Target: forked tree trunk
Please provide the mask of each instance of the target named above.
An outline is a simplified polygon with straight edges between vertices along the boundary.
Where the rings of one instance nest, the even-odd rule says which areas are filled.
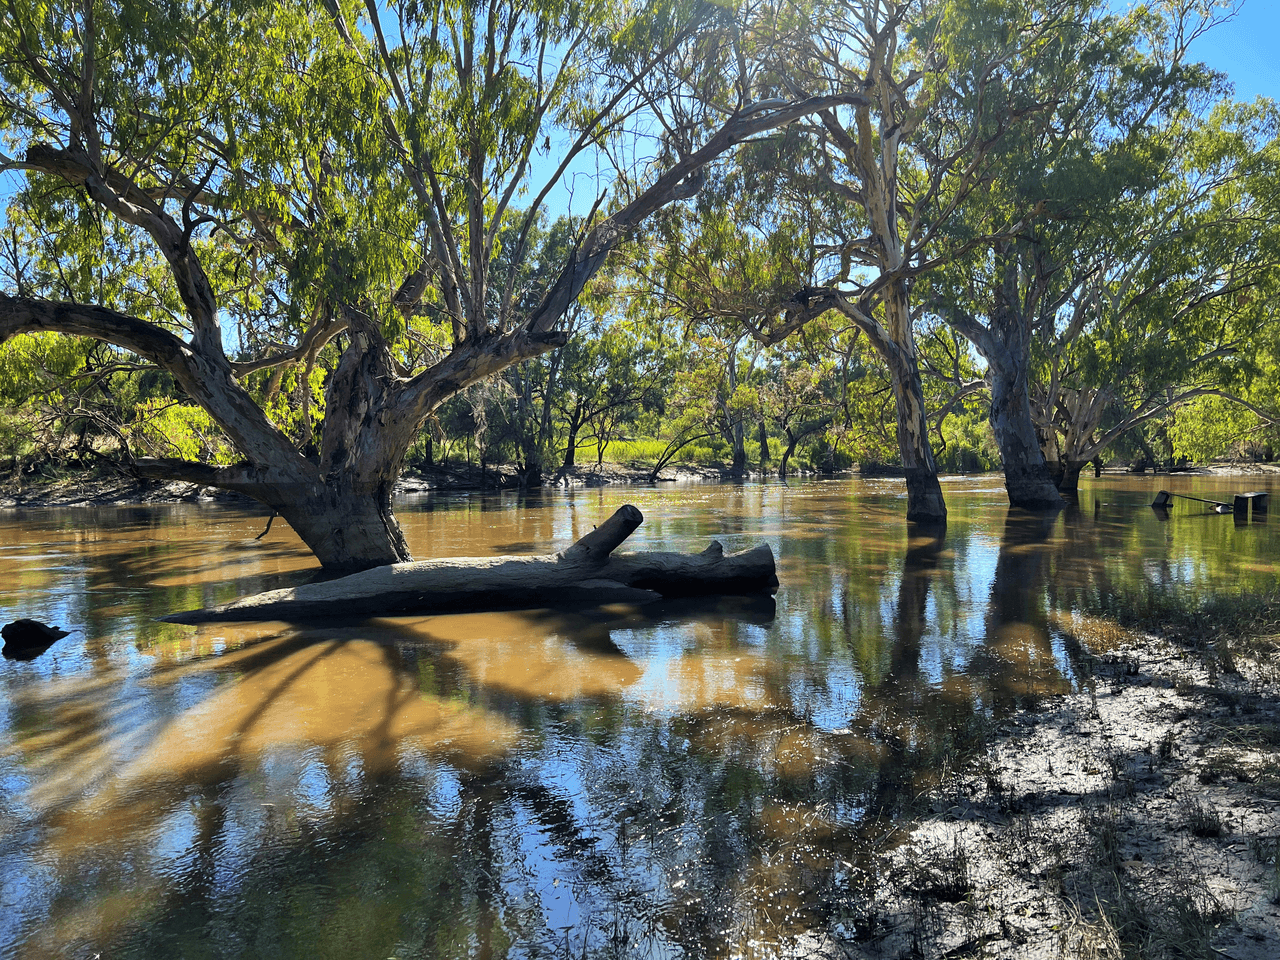
[[[318,469],[324,480],[322,490],[308,489],[303,496],[289,497],[269,504],[280,512],[328,570],[355,571],[411,559],[408,547],[392,507],[393,487],[401,472],[403,460],[421,421],[407,419],[394,408],[398,398],[389,349],[379,330],[362,315],[349,312],[348,342],[329,384]]]
[[[351,572],[409,560],[411,556],[401,528],[393,513],[391,499],[393,480],[389,480],[376,489],[360,491],[334,486],[326,486],[292,495],[287,490],[271,505],[311,549],[325,569],[337,572]]]
[[[1073,498],[1077,495],[1080,473],[1085,466],[1127,428],[1113,429],[1098,437],[1101,420],[1115,397],[1109,387],[1076,391],[1057,386],[1040,398],[1038,414],[1040,426],[1046,437],[1044,447],[1052,476],[1061,494]]]
[[[68,148],[32,141],[19,168],[61,178],[84,193],[97,208],[147,232],[166,262],[193,332],[184,340],[161,326],[100,306],[10,296],[0,290],[0,344],[14,334],[47,331],[101,339],[133,352],[172,374],[182,389],[224,429],[244,461],[231,467],[153,458],[148,473],[247,493],[284,515],[328,568],[347,569],[380,565],[408,555],[391,510],[391,486],[420,426],[439,404],[468,385],[566,343],[565,314],[617,245],[658,209],[695,196],[705,183],[704,167],[739,144],[818,111],[865,102],[865,93],[850,91],[795,102],[762,100],[725,119],[696,149],[682,154],[643,190],[583,234],[536,306],[492,325],[486,286],[493,250],[478,239],[484,231],[473,218],[470,250],[452,249],[447,222],[454,213],[428,194],[422,169],[411,165],[399,171],[447,229],[431,228],[431,254],[406,277],[392,299],[407,317],[430,289],[440,289],[454,333],[453,349],[423,371],[401,378],[375,323],[354,304],[332,304],[344,317],[338,324],[328,311],[292,346],[276,357],[232,365],[223,348],[222,307],[200,261],[201,245],[191,243],[194,227],[210,222],[258,220],[229,202],[186,196],[183,225],[174,218],[170,204],[186,193],[176,175],[162,199],[129,178],[137,158],[114,168],[103,159],[116,148],[93,155],[76,135]],[[349,324],[350,343],[331,381],[319,464],[305,458],[291,438],[278,429],[235,378],[258,368],[311,361]],[[385,111],[370,123],[399,139],[398,121]],[[459,283],[475,282],[474,298],[459,298]],[[472,172],[485,171],[486,158],[478,153],[472,159]],[[506,199],[494,213],[501,223]],[[191,171],[204,165],[193,156]],[[92,102],[78,105],[91,114]]]

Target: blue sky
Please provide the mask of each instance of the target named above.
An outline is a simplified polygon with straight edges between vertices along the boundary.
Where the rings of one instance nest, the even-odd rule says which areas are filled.
[[[1259,96],[1280,99],[1280,62],[1276,57],[1277,46],[1280,42],[1280,0],[1244,0],[1235,18],[1214,28],[1196,41],[1192,48],[1195,58],[1228,75],[1234,84],[1236,99],[1250,101]]]

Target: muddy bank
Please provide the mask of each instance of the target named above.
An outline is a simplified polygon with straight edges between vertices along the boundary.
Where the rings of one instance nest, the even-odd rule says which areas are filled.
[[[1280,945],[1280,662],[1275,641],[1255,643],[1249,651],[1191,650],[1171,640],[1124,631],[1107,622],[1076,616],[1059,624],[1087,678],[1083,690],[1000,721],[987,753],[947,776],[925,800],[930,812],[900,845],[879,854],[863,895],[852,891],[821,952],[832,957],[894,958],[917,957],[1085,958],[1174,957],[1274,960]]]
[[[91,476],[87,475],[11,482],[0,487],[0,508],[90,506],[122,506],[153,503],[169,503],[224,502],[248,505],[255,502],[239,493],[183,482],[159,482],[119,476]]]

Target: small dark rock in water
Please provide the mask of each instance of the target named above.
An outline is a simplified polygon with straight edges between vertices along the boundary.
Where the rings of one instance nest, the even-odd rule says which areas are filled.
[[[68,631],[33,620],[24,618],[7,624],[0,628],[0,634],[6,642],[2,653],[6,659],[17,660],[32,660],[44,653],[54,642],[68,635]]]

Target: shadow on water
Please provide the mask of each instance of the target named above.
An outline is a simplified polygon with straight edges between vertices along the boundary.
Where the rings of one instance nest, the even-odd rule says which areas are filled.
[[[516,905],[542,890],[520,871],[510,876],[511,842],[536,838],[584,884],[566,897],[597,905],[643,904],[652,936],[666,942],[670,910],[680,912],[689,936],[706,936],[706,918],[686,898],[649,899],[664,882],[678,890],[686,884],[665,875],[684,844],[671,831],[693,840],[701,821],[752,818],[746,790],[737,789],[736,813],[704,809],[709,800],[734,796],[715,785],[723,777],[653,724],[629,731],[621,722],[618,692],[637,680],[641,672],[610,635],[668,623],[723,630],[734,613],[768,623],[769,605],[728,599],[710,603],[679,602],[650,613],[627,610],[385,620],[316,630],[220,628],[196,633],[185,655],[150,671],[146,702],[131,701],[113,680],[48,685],[26,699],[29,731],[18,746],[42,776],[24,798],[47,836],[39,859],[56,865],[64,893],[50,905],[48,920],[24,942],[27,955],[55,954],[68,944],[111,943],[118,955],[182,955],[230,910],[236,920],[215,940],[218,950],[242,954],[241,930],[256,931],[248,953],[313,955],[322,930],[337,956],[386,955],[403,943],[406,922],[429,925],[423,935],[430,944],[546,937],[546,929],[520,930]],[[530,729],[574,749],[600,747],[596,764],[551,753],[538,763],[513,758]],[[82,885],[111,887],[113,875],[130,891],[86,910]],[[393,889],[352,890],[356,868],[394,875]],[[584,795],[602,790],[616,796],[593,812],[582,823]],[[278,888],[301,900],[271,916],[269,891]],[[175,705],[194,683],[206,694],[189,707],[166,712],[159,704]],[[684,810],[671,780],[696,794],[700,812]],[[530,636],[556,664],[548,671],[531,656]],[[710,860],[722,874],[738,862],[721,848]],[[389,817],[402,830],[394,844],[381,839]],[[157,842],[186,866],[155,856]],[[611,937],[624,935],[623,913],[617,914]],[[212,879],[228,872],[236,878],[230,889]],[[753,844],[739,835],[735,848],[745,854]],[[451,939],[446,928],[470,917]],[[352,896],[360,908],[340,909]]]
[[[0,919],[0,954],[7,956],[521,956],[777,957],[870,894],[876,849],[901,829],[923,793],[983,744],[996,719],[1070,687],[1070,662],[1054,623],[1060,612],[1133,583],[1133,556],[1146,577],[1176,577],[1186,564],[1170,546],[1176,524],[1137,523],[1130,505],[1074,507],[1048,518],[1010,511],[988,499],[958,497],[946,535],[902,535],[893,486],[794,489],[733,487],[725,495],[740,515],[721,518],[705,489],[695,491],[702,524],[646,506],[658,535],[768,537],[778,553],[784,586],[776,601],[722,600],[289,624],[218,624],[146,634],[145,617],[212,582],[217,565],[194,540],[130,558],[131,546],[107,544],[72,581],[37,581],[110,598],[108,567],[127,589],[83,642],[83,667],[50,666],[37,683],[7,672],[0,716],[7,737],[0,758],[0,890],[15,907]],[[475,546],[570,543],[593,518],[550,497],[522,520],[464,503],[419,514],[443,543]],[[277,572],[244,565],[245,578],[297,575],[283,546]],[[133,643],[101,640],[128,622]],[[183,562],[198,585],[181,588]]]

